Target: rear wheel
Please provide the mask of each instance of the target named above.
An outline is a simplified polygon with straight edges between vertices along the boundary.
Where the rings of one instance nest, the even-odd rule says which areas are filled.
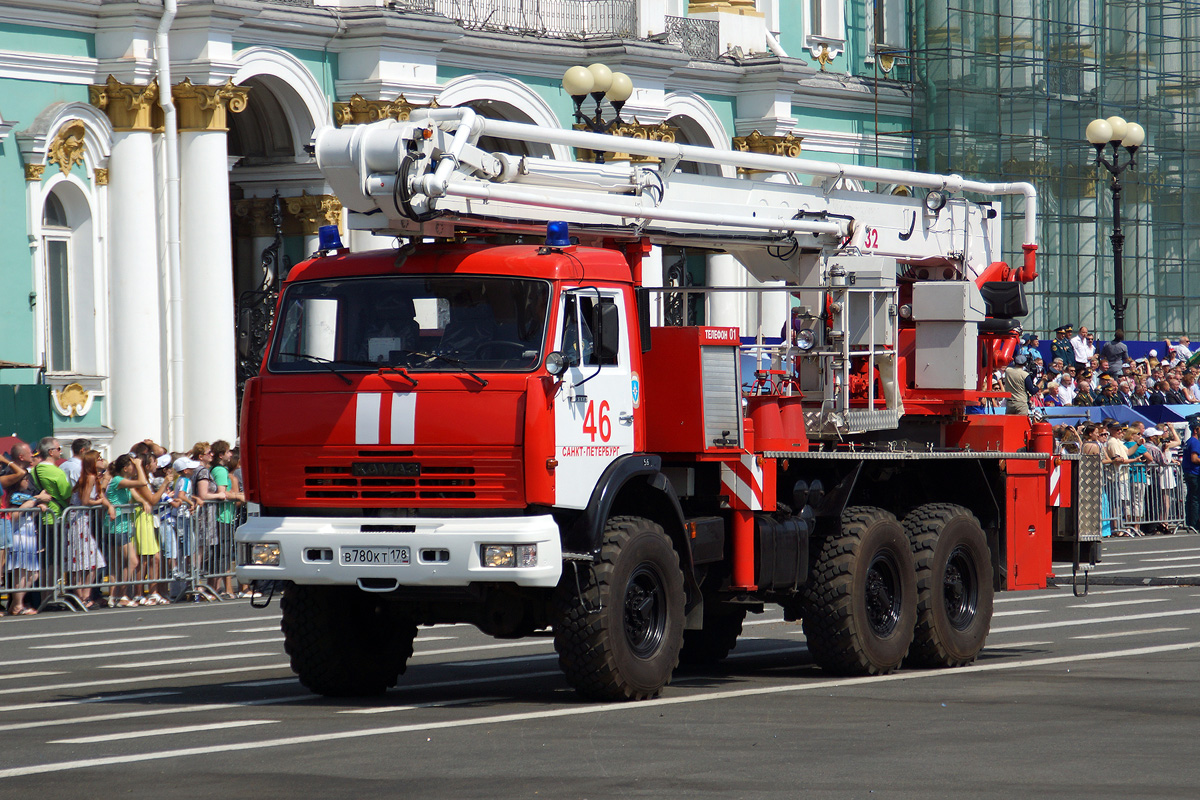
[[[923,667],[953,667],[971,663],[983,647],[989,630],[993,607],[992,565],[986,539],[978,521],[969,509],[952,504],[930,504],[917,508],[905,518],[904,525],[912,543],[916,561],[918,596],[917,617],[914,642],[905,663]]]
[[[292,668],[304,686],[316,693],[328,696],[364,696],[381,694],[396,683],[413,651],[413,642],[417,634],[416,626],[399,605],[353,587],[295,585],[288,588],[281,601],[283,633]]]
[[[680,663],[687,665],[711,665],[723,660],[733,650],[742,631],[743,622],[747,612],[745,608],[740,608],[722,604],[715,599],[705,599],[703,616],[703,628],[698,630],[684,630],[683,635],[683,644],[680,654]]]
[[[848,508],[842,515],[840,532],[823,541],[804,594],[803,627],[813,661],[826,670],[840,674],[866,675],[887,674],[899,667],[912,642],[916,615],[916,573],[913,555],[905,531],[892,514],[881,509],[865,506]]]
[[[678,664],[683,630],[684,587],[677,554],[660,525],[640,517],[615,517],[608,521],[599,559],[591,569],[580,569],[578,585],[572,570],[566,570],[556,596],[558,609],[554,641],[562,670],[573,687],[586,697],[608,700],[639,700],[657,696]]]

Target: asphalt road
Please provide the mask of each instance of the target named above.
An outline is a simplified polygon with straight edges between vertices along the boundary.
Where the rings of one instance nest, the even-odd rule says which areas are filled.
[[[1078,599],[1069,588],[999,595],[989,644],[975,666],[955,670],[905,671],[879,678],[833,679],[811,665],[798,624],[784,623],[778,609],[750,618],[734,655],[719,668],[680,672],[659,700],[634,704],[592,704],[577,699],[558,672],[548,636],[503,643],[465,625],[423,629],[409,671],[386,697],[365,701],[328,700],[309,695],[289,672],[278,627],[278,605],[255,611],[245,601],[0,619],[0,798],[168,797],[723,798],[832,797],[1196,797],[1200,776],[1200,586],[1103,586]],[[1200,576],[1200,535],[1112,541],[1097,574]]]

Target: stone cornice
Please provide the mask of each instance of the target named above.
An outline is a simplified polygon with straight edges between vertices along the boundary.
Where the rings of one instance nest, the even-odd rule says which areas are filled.
[[[51,55],[4,50],[0,50],[0,78],[6,78],[22,80],[32,80],[73,85],[91,85],[96,79],[98,61],[93,58]]]

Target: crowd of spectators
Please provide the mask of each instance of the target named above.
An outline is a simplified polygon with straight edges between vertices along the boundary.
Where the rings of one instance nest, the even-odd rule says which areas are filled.
[[[187,452],[169,452],[153,440],[142,440],[110,462],[84,438],[72,441],[70,458],[64,459],[61,445],[55,437],[45,437],[33,448],[19,441],[0,457],[0,588],[8,595],[7,615],[37,614],[37,608],[25,602],[28,592],[50,586],[55,567],[63,573],[59,577],[86,609],[101,605],[124,607],[170,603],[169,582],[183,578],[185,570],[199,568],[209,577],[209,588],[227,598],[234,597],[232,543],[229,534],[245,503],[238,451],[226,441],[198,442]],[[207,526],[189,524],[192,519],[210,519]],[[111,584],[107,595],[99,590],[102,583]],[[245,586],[238,596],[250,596]]]
[[[1036,334],[1025,334],[1009,365],[995,374],[992,388],[1009,393],[1005,408],[1009,414],[1028,414],[1035,408],[1067,406],[1116,406],[1183,405],[1200,404],[1200,358],[1194,358],[1188,337],[1183,335],[1174,346],[1167,339],[1161,360],[1155,348],[1143,359],[1132,359],[1120,331],[1097,352],[1092,334],[1083,325],[1075,336],[1070,325],[1056,329],[1050,348],[1050,362],[1046,364]]]

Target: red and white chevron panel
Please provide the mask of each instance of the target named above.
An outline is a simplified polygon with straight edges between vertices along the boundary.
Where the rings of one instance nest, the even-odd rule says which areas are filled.
[[[1062,466],[1060,461],[1055,458],[1049,477],[1049,501],[1051,506],[1056,507],[1064,506],[1062,493],[1063,489],[1062,470]]]
[[[763,510],[763,470],[761,464],[756,456],[744,453],[738,462],[721,462],[721,477],[722,489],[730,498],[730,503],[733,508],[748,510]]]

